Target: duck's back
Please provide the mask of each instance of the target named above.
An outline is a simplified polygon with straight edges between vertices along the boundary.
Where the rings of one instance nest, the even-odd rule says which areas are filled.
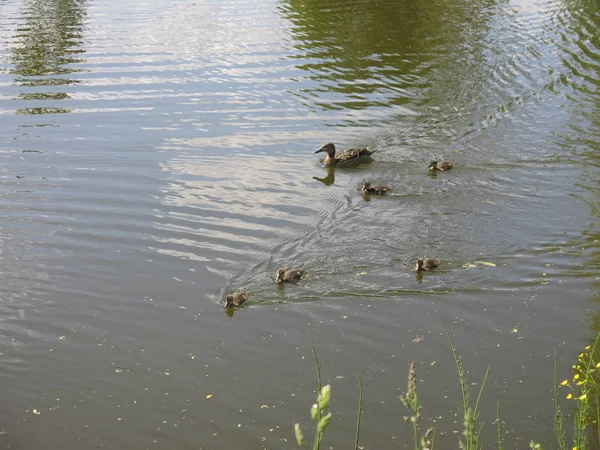
[[[296,281],[300,280],[304,273],[304,268],[301,268],[297,269],[291,270],[285,273],[285,280],[290,281]]]
[[[335,155],[335,161],[336,165],[346,165],[357,164],[365,161],[369,159],[371,155],[376,151],[369,150],[366,146],[359,148],[346,150],[340,153]]]

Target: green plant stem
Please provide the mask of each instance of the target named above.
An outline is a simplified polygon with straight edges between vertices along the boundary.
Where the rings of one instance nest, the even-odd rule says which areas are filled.
[[[307,325],[308,332],[312,351],[315,359],[317,371],[318,381],[317,392],[317,396],[321,392],[322,386],[320,366],[319,360],[313,340],[310,325]],[[321,437],[320,433],[316,432],[315,435],[315,440],[313,446],[313,450],[319,450],[320,440],[321,442]],[[318,423],[321,419],[322,415],[320,409],[318,409],[316,422]]]
[[[497,402],[496,413],[497,411],[497,422],[498,442],[498,450],[503,450],[503,445],[502,428],[500,416],[500,413],[499,402]]]
[[[595,351],[598,345],[600,337],[600,332],[597,334],[589,353],[589,358],[586,370],[585,378],[589,383],[587,391],[589,397],[593,394],[595,399],[596,407],[596,414],[595,418],[596,422],[596,436],[599,441],[600,439],[600,400],[598,397],[598,386],[594,378],[595,378],[594,372],[596,372],[596,368],[594,362]],[[588,397],[588,409],[591,410],[590,404],[592,399]],[[589,417],[590,421],[593,417]]]
[[[558,400],[557,379],[557,354],[555,348],[554,355],[553,385],[554,403],[554,420],[553,429],[556,441],[557,446],[557,450],[566,450],[566,432],[564,426],[563,417],[560,408]]]
[[[356,428],[355,445],[355,450],[358,450],[359,446],[359,440],[361,423],[362,411],[362,383],[360,378],[358,374],[356,374],[357,379],[359,388],[359,398],[358,403],[357,422]]]
[[[312,351],[315,359],[317,371],[318,379],[317,393],[321,392],[322,387],[320,365],[316,350],[314,344],[310,327],[310,325],[307,326]]]
[[[596,437],[599,441],[600,439],[600,398],[599,400],[596,394],[596,434],[597,432]]]
[[[466,376],[463,369],[459,358],[453,341],[449,332],[447,328],[445,329],[450,345],[453,356],[457,370],[459,378],[459,382],[462,396],[463,408],[462,407],[463,414],[466,412],[469,406],[469,395],[467,385]]]
[[[414,444],[414,448],[415,450],[419,450],[418,447],[419,440],[418,437],[418,428],[417,424],[416,415],[414,417],[414,421],[411,417],[411,421],[413,422],[413,426]]]
[[[481,396],[487,380],[489,374],[490,366],[488,365],[487,369],[478,394],[474,409],[474,418],[476,419],[478,415],[478,408],[480,401]]]

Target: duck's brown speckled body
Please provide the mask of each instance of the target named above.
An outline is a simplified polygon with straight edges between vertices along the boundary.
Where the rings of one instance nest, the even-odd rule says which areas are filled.
[[[361,191],[367,194],[382,195],[386,195],[389,191],[393,190],[391,186],[372,186],[370,182],[369,181],[365,181]]]
[[[366,146],[359,148],[349,149],[339,153],[336,153],[336,149],[334,143],[328,142],[316,151],[314,153],[324,152],[328,154],[323,163],[327,167],[347,167],[371,161],[371,155],[376,152],[369,150]]]
[[[443,171],[452,169],[454,163],[449,161],[445,161],[439,162],[435,160],[431,160],[433,161],[430,161],[428,166],[428,170],[433,171]]]
[[[429,271],[439,266],[440,262],[439,260],[422,258],[419,258],[416,263],[415,270],[418,272],[425,271]]]
[[[235,292],[232,294],[227,295],[225,304],[225,308],[235,307],[239,307],[240,306],[248,300],[248,293],[244,292]]]
[[[286,282],[295,282],[300,280],[304,274],[304,268],[295,269],[287,271],[282,268],[278,268],[276,276],[276,282],[279,284]]]

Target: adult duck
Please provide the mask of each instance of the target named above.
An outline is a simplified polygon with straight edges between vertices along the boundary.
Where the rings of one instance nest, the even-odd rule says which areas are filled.
[[[376,152],[368,150],[366,146],[359,148],[349,149],[339,153],[336,153],[336,149],[334,143],[328,142],[313,153],[316,153],[324,152],[328,154],[323,163],[327,167],[346,167],[368,162],[372,160],[371,155]]]

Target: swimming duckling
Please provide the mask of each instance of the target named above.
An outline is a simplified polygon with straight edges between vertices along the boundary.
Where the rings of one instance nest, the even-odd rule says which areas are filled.
[[[415,270],[418,272],[425,271],[429,271],[439,266],[440,262],[439,260],[431,259],[427,259],[419,258],[416,263]]]
[[[346,167],[356,165],[365,162],[369,162],[371,159],[370,155],[376,152],[368,150],[366,146],[359,148],[346,150],[336,154],[336,149],[334,143],[328,142],[316,151],[314,153],[326,152],[328,156],[324,160],[323,164],[327,167],[335,166],[340,167]]]
[[[440,171],[449,170],[453,167],[454,163],[449,161],[443,161],[438,163],[436,160],[432,160],[427,167],[429,171]]]
[[[280,267],[277,271],[276,279],[276,283],[280,284],[284,282],[295,282],[301,279],[304,273],[304,268],[295,269],[287,271]]]
[[[227,295],[226,299],[225,308],[229,308],[233,306],[238,307],[248,300],[248,293],[244,292],[234,292],[233,294]]]
[[[388,191],[392,191],[392,187],[388,186],[372,186],[370,182],[369,181],[365,181],[361,191],[367,194],[384,195],[386,195]]]

